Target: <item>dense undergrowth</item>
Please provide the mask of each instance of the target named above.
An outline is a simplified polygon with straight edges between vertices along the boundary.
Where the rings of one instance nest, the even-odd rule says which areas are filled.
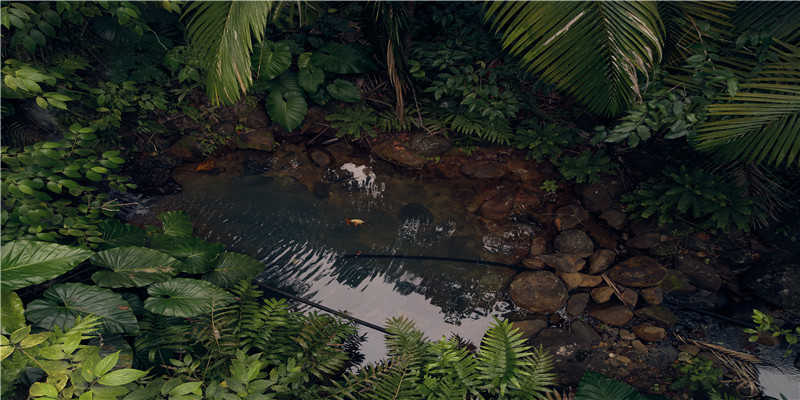
[[[509,28],[516,24],[542,26],[502,7],[460,3],[328,3],[266,9],[257,3],[2,2],[2,11],[2,313],[3,397],[26,385],[32,398],[102,398],[543,398],[554,381],[546,352],[528,348],[506,322],[499,321],[488,330],[479,352],[471,352],[455,339],[428,340],[403,318],[387,321],[389,357],[378,364],[348,370],[357,353],[356,327],[337,316],[292,313],[282,301],[262,300],[250,281],[264,266],[256,260],[192,236],[188,216],[178,211],[160,215],[162,227],[139,228],[116,220],[119,193],[134,188],[119,171],[127,158],[158,152],[181,135],[191,137],[207,155],[227,150],[230,139],[214,132],[215,115],[246,92],[245,102],[263,105],[273,122],[289,132],[301,127],[310,106],[324,106],[336,136],[354,141],[372,140],[394,132],[417,131],[446,136],[465,151],[484,145],[515,147],[533,161],[553,163],[567,181],[590,184],[623,172],[640,184],[624,198],[629,215],[723,232],[766,225],[786,202],[797,182],[800,61],[796,3],[770,12],[754,6],[671,4],[634,11],[662,15],[662,62],[628,75],[639,90],[614,97],[624,107],[614,114],[590,101],[575,103],[597,87],[550,70],[528,55],[555,63],[558,48]],[[597,392],[631,398],[641,396],[623,384],[588,373],[574,398],[596,398]],[[661,174],[647,176],[627,166],[628,155],[638,152],[663,158],[670,164]],[[181,131],[169,122],[180,117],[192,120],[192,128]],[[568,62],[598,62],[592,56],[577,54]],[[227,15],[235,22],[227,31],[217,21]],[[502,46],[522,55],[523,67]],[[576,123],[580,119],[597,122],[597,128]],[[230,40],[236,30],[248,40]],[[233,54],[233,65],[219,54]]]

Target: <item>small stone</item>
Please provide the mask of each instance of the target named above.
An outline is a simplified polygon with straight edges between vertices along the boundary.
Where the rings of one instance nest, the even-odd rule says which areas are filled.
[[[553,254],[547,254],[538,256],[537,258],[543,261],[547,265],[561,272],[576,272],[582,269],[585,265],[585,260],[581,257],[577,255],[564,253],[557,253]]]
[[[637,292],[633,289],[629,288],[625,288],[621,293],[621,299],[624,303],[629,305],[634,306],[637,304],[638,300],[638,296]]]
[[[599,218],[605,220],[609,227],[618,230],[622,230],[627,225],[628,221],[628,216],[624,212],[617,210],[613,208],[610,208],[603,211],[599,216]]]
[[[617,241],[612,233],[608,229],[592,219],[590,219],[586,221],[585,220],[583,229],[595,243],[597,248],[616,249],[618,245]]]
[[[770,347],[779,345],[782,340],[778,337],[774,337],[771,333],[767,332],[759,332],[758,337],[758,343],[762,345]]]
[[[591,310],[588,314],[592,317],[607,324],[618,327],[627,324],[633,317],[633,312],[627,307],[621,305],[605,304]]]
[[[636,310],[637,315],[641,317],[652,321],[664,327],[671,327],[677,323],[678,319],[669,309],[661,305],[651,305],[640,308]]]
[[[703,258],[707,257],[708,254],[704,251],[697,251],[695,254],[695,256],[702,259]]]
[[[628,357],[620,355],[618,355],[614,358],[618,361],[624,364],[625,365],[629,364],[631,361]]]
[[[580,225],[584,221],[589,218],[589,214],[586,209],[578,205],[568,205],[557,209],[556,213],[557,217],[561,222],[562,230],[568,230]]]
[[[580,273],[582,279],[580,287],[585,287],[590,288],[598,286],[602,284],[603,280],[601,276],[585,274]]]
[[[573,230],[566,230],[559,234],[554,240],[553,245],[556,250],[560,252],[578,255],[582,257],[589,257],[594,252],[594,244],[587,234],[581,231],[572,229]]]
[[[678,351],[684,352],[692,356],[696,356],[700,351],[700,348],[694,345],[688,344],[682,344],[677,347]]]
[[[544,269],[545,265],[544,261],[538,258],[526,258],[521,261],[522,265],[526,267],[527,268],[537,270]]]
[[[595,302],[600,304],[605,303],[609,301],[614,292],[612,288],[608,286],[603,287],[595,288],[590,291],[592,298]]]
[[[630,341],[636,339],[636,337],[633,333],[626,329],[620,329],[619,334],[620,338],[624,340]]]
[[[576,293],[570,297],[567,303],[566,310],[568,314],[575,316],[582,314],[584,312],[590,298],[590,295],[587,293]]]
[[[616,283],[626,286],[635,287],[647,287],[657,285],[667,277],[667,271],[662,265],[652,258],[644,256],[635,256],[617,264],[608,273],[609,278]]]
[[[647,324],[640,324],[633,327],[632,330],[633,332],[639,339],[650,342],[656,342],[661,341],[666,338],[666,332],[663,328]]]
[[[543,320],[537,319],[535,320],[530,320],[516,321],[511,324],[513,328],[519,329],[522,334],[521,339],[527,339],[535,336],[541,331],[547,327],[547,322]]]
[[[662,235],[659,233],[645,233],[647,234],[637,235],[626,241],[625,244],[627,247],[639,249],[649,249],[660,243],[662,240]]]
[[[602,272],[609,268],[614,261],[617,253],[613,250],[609,249],[597,249],[592,255],[589,259],[589,273],[593,274],[597,274]]]
[[[318,148],[313,148],[308,154],[310,159],[318,166],[322,167],[330,165],[332,163],[333,159],[332,155],[328,152],[322,149]]]
[[[631,344],[634,350],[635,351],[639,353],[647,354],[648,350],[648,347],[643,344],[640,340],[632,340]]]
[[[557,276],[563,281],[567,291],[571,291],[573,289],[581,285],[582,279],[581,274],[577,273],[561,272],[557,272]]]
[[[648,288],[641,289],[640,294],[643,300],[647,303],[652,305],[661,304],[663,301],[663,289],[659,286]]]
[[[547,249],[547,241],[545,237],[541,236],[537,236],[532,239],[531,244],[530,250],[529,252],[530,256],[535,257],[546,253]]]

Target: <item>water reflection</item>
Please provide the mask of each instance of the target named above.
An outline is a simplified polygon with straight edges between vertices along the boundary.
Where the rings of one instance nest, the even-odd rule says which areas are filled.
[[[396,258],[390,259],[344,258],[345,254],[371,254],[419,255],[476,259],[474,250],[481,238],[459,213],[464,210],[452,204],[459,194],[438,186],[433,194],[420,185],[378,176],[367,167],[346,164],[342,169],[351,174],[351,178],[330,186],[327,196],[317,196],[309,186],[283,176],[222,174],[213,176],[188,172],[175,174],[184,189],[182,193],[161,199],[150,209],[150,224],[154,215],[167,210],[182,209],[189,213],[201,237],[229,245],[230,249],[248,254],[264,262],[267,267],[258,278],[261,282],[335,309],[344,310],[361,319],[380,325],[388,318],[401,315],[412,318],[427,335],[436,338],[454,333],[477,343],[491,321],[491,316],[510,311],[512,307],[503,290],[515,273],[513,269],[480,264]],[[381,341],[370,340],[363,348],[367,360],[376,360],[385,354]],[[345,218],[366,220],[366,224],[359,227],[345,225]]]

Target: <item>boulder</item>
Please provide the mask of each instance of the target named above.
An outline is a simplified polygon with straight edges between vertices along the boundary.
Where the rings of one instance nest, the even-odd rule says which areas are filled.
[[[561,232],[554,240],[553,245],[556,250],[560,252],[578,255],[582,257],[589,257],[594,251],[594,245],[591,239],[582,231],[572,229]]]
[[[373,150],[381,156],[404,166],[415,168],[420,168],[426,164],[429,160],[428,158],[417,154],[409,148],[405,146],[396,144],[389,140],[383,140],[372,146]]]
[[[592,309],[589,313],[590,316],[606,324],[619,327],[628,323],[634,316],[633,312],[626,306],[615,304],[603,304]]]
[[[648,287],[655,286],[662,282],[667,276],[667,271],[662,265],[652,258],[644,256],[635,256],[619,263],[610,269],[607,275],[616,283],[626,286],[633,287]]]
[[[613,205],[613,198],[603,185],[599,183],[595,183],[591,184],[579,184],[575,186],[575,191],[584,206],[589,212],[593,212],[605,210]]]
[[[674,256],[674,261],[675,267],[685,275],[691,284],[697,287],[712,291],[716,291],[720,289],[722,285],[722,280],[715,268],[705,263],[690,255],[681,255]]]
[[[526,271],[517,275],[511,283],[509,289],[509,295],[514,303],[518,306],[535,313],[552,313],[560,309],[565,303],[568,297],[568,293],[562,281],[553,273],[546,271]]]
[[[666,332],[664,328],[659,327],[647,324],[640,324],[633,327],[632,330],[633,332],[639,339],[650,342],[658,342],[664,340],[666,337]]]
[[[616,257],[616,251],[608,249],[599,249],[594,251],[594,252],[588,261],[589,267],[588,273],[592,274],[596,274],[600,273],[604,271],[610,267],[614,261]]]
[[[507,172],[502,166],[488,161],[481,161],[477,162],[466,163],[461,166],[460,171],[465,175],[471,178],[476,179],[496,180],[504,177]]]
[[[561,222],[561,229],[568,230],[580,225],[584,221],[589,218],[589,214],[586,209],[578,205],[567,205],[556,210],[556,216]]]
[[[538,256],[537,258],[543,261],[547,265],[561,272],[576,272],[582,269],[585,265],[585,260],[577,255],[562,253],[556,253],[554,254],[546,254]]]

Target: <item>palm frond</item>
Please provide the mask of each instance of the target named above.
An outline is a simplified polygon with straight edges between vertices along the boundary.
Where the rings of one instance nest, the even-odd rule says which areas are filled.
[[[382,53],[386,55],[386,64],[389,81],[395,91],[395,114],[402,124],[404,117],[404,93],[411,88],[411,79],[408,72],[406,43],[404,39],[409,28],[410,15],[406,2],[391,2],[377,1],[370,4],[373,20],[379,33],[377,38],[381,41],[380,45]]]
[[[800,3],[795,1],[747,1],[743,2],[737,2],[738,6],[736,11],[732,16],[732,21],[736,26],[749,28],[755,30],[766,28],[766,32],[771,36],[780,40],[790,43],[796,43],[800,37]]]
[[[740,91],[734,96],[725,96],[718,102],[705,107],[710,120],[697,126],[696,149],[714,153],[728,160],[745,160],[752,163],[765,163],[777,166],[782,164],[787,167],[798,162],[800,158],[800,83],[800,48],[777,40],[774,49],[779,58],[778,62],[767,63],[762,70],[739,85]]]
[[[666,32],[665,41],[665,55],[663,64],[670,65],[681,62],[694,53],[689,49],[691,45],[696,43],[717,44],[715,37],[729,36],[732,25],[730,21],[730,16],[736,9],[736,3],[724,1],[683,1],[679,2],[658,2],[659,13],[664,23]],[[707,32],[703,31],[700,26],[707,23]]]
[[[214,105],[224,104],[233,105],[252,83],[250,56],[253,48],[253,39],[259,43],[264,37],[264,32],[275,3],[271,2],[239,1],[220,2],[212,1],[198,1],[187,4],[182,18],[189,16],[186,31],[190,44],[196,53],[205,73],[206,90]]]
[[[664,28],[654,2],[489,2],[486,9],[488,18],[494,18],[492,26],[504,34],[503,47],[512,54],[520,56],[520,63],[540,75],[543,80],[570,94],[595,112],[605,115],[613,115],[629,107],[638,91],[638,74],[648,75],[660,60],[662,53]]]

